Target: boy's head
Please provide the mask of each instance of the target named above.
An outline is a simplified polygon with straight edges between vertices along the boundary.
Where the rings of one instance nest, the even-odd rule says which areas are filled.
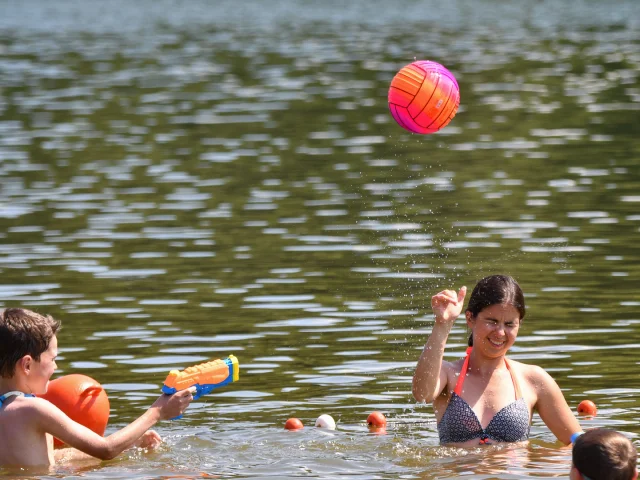
[[[572,458],[571,480],[636,480],[638,475],[636,470],[637,456],[637,450],[629,439],[616,431],[604,428],[597,428],[588,431],[577,438],[574,444]]]
[[[44,316],[26,309],[16,308],[0,309],[0,377],[10,378],[14,376],[17,362],[28,354],[36,361],[39,361],[41,356],[49,347],[51,341],[60,327],[60,322],[48,315]]]

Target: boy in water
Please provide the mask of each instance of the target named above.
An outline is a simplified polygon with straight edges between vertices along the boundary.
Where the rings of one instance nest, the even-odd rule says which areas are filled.
[[[639,477],[636,469],[637,461],[637,450],[629,439],[616,431],[604,428],[597,428],[588,431],[577,438],[574,444],[572,455],[572,463],[570,475],[570,480],[635,480]]]
[[[96,457],[100,459],[111,459],[132,446],[155,449],[161,442],[161,438],[155,431],[149,430],[155,423],[181,415],[193,399],[194,388],[180,391],[173,395],[161,395],[146,412],[132,423],[107,437],[103,437],[71,419],[49,401],[33,396],[46,393],[49,380],[57,367],[55,362],[58,344],[56,336],[61,322],[22,308],[10,308],[0,311],[0,466],[31,466],[52,465],[60,459]],[[53,451],[53,435],[71,447]]]

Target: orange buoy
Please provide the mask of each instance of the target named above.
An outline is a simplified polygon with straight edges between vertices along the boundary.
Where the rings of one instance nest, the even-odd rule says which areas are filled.
[[[583,415],[592,416],[596,416],[597,412],[597,408],[594,402],[590,400],[584,400],[580,402],[577,408],[578,414]]]
[[[386,418],[381,412],[375,411],[368,416],[367,421],[368,428],[372,431],[378,431],[386,428],[387,422]]]
[[[50,382],[46,393],[39,396],[55,405],[70,418],[100,435],[104,435],[108,421],[110,409],[108,397],[101,385],[95,380],[85,375],[77,374],[70,374],[56,379]],[[55,438],[54,443],[56,447],[62,446],[63,442]]]
[[[284,428],[288,430],[298,430],[304,428],[303,423],[297,418],[289,418],[285,423],[285,424]]]

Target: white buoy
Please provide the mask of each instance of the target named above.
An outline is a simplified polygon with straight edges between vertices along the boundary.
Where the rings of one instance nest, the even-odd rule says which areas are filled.
[[[315,426],[321,428],[325,428],[331,430],[335,430],[336,428],[336,424],[334,420],[330,415],[326,414],[321,414],[318,418],[315,423]]]

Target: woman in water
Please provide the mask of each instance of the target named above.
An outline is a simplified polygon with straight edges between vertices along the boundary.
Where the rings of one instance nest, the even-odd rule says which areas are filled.
[[[544,422],[561,442],[569,444],[573,433],[581,432],[581,427],[569,407],[559,387],[550,375],[540,367],[506,359],[506,354],[515,341],[525,312],[524,296],[517,282],[509,276],[496,275],[483,278],[474,289],[465,313],[467,325],[471,330],[466,358],[453,362],[443,361],[443,354],[449,333],[456,319],[461,313],[467,287],[462,287],[459,292],[445,290],[432,297],[432,306],[435,316],[435,324],[418,362],[413,379],[413,394],[417,401],[433,403],[438,425],[440,443],[464,446],[502,442],[516,442],[528,439],[532,413],[536,410]]]

